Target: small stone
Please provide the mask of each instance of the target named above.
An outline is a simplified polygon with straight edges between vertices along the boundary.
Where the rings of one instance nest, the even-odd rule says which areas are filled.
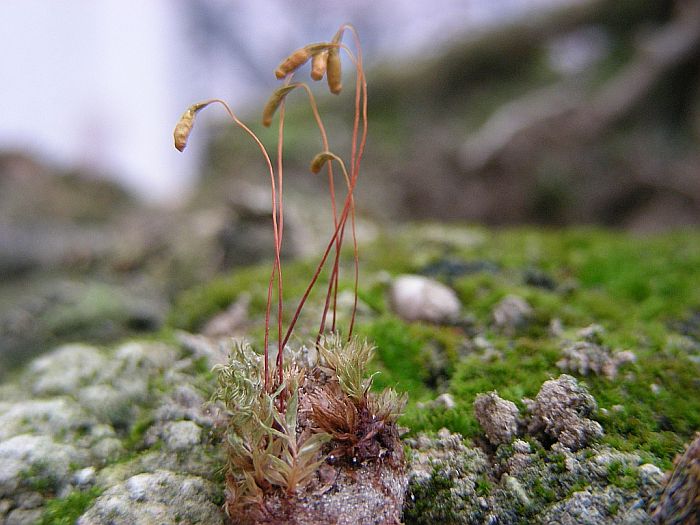
[[[73,481],[76,485],[81,486],[86,486],[94,484],[96,477],[96,471],[95,467],[87,467],[76,471],[73,477]]]
[[[518,428],[520,417],[519,412],[516,406],[513,402],[505,400],[499,397],[496,392],[492,392],[485,394],[479,394],[474,401],[474,410],[475,416],[485,433],[487,438],[491,444],[495,446],[509,443],[514,439],[518,432]]]
[[[98,498],[89,510],[78,519],[78,525],[95,525],[103,523],[110,523],[116,525],[129,525],[137,523],[193,523],[222,524],[224,519],[222,511],[212,501],[218,491],[210,482],[198,477],[179,475],[168,471],[160,470],[153,473],[143,473],[131,477],[124,482],[111,487]]]
[[[195,423],[191,421],[178,421],[169,423],[163,428],[162,435],[167,449],[176,452],[187,450],[200,443],[201,439],[202,429]]]
[[[438,433],[437,434],[439,438],[444,440],[449,439],[451,438],[453,434],[447,428],[443,427],[438,431]]]
[[[120,440],[113,437],[106,437],[96,442],[91,448],[90,451],[97,460],[101,462],[106,462],[115,460],[125,453],[125,450]]]
[[[44,512],[42,508],[32,509],[24,509],[16,508],[9,513],[4,523],[6,525],[34,525],[39,522]]]
[[[513,295],[508,295],[496,305],[493,311],[493,319],[496,326],[498,328],[507,335],[512,335],[527,325],[531,319],[534,313],[533,309],[523,298]]]
[[[84,466],[88,460],[88,456],[86,452],[69,445],[57,443],[47,436],[37,436],[25,434],[16,436],[0,443],[0,497],[15,495],[19,487],[49,480],[59,489],[68,482],[75,466]],[[32,472],[31,477],[27,477],[27,472]]]
[[[635,354],[630,351],[612,353],[608,347],[587,341],[580,341],[566,347],[562,352],[563,356],[556,364],[560,369],[577,373],[585,376],[591,373],[611,379],[614,379],[617,375],[619,366],[636,360]]]
[[[145,382],[138,382],[138,393],[131,396],[130,388],[118,389],[109,384],[101,384],[91,385],[83,388],[78,392],[77,397],[80,404],[103,421],[112,425],[127,425],[133,418],[134,402],[138,399],[142,399],[146,396],[147,386]]]
[[[557,441],[562,445],[572,451],[578,450],[586,446],[590,441],[603,435],[603,430],[599,423],[588,418],[597,408],[597,404],[586,388],[578,384],[575,378],[564,374],[558,378],[546,381],[542,386],[534,401],[530,403],[531,418],[527,428],[530,435],[543,434],[548,438]]]
[[[548,331],[551,336],[556,338],[564,336],[564,327],[561,319],[557,318],[551,319],[549,324]]]
[[[651,391],[654,395],[658,395],[661,391],[661,386],[655,383],[650,384],[650,389]]]
[[[53,436],[69,436],[96,423],[93,417],[89,416],[75,401],[67,397],[55,397],[46,399],[32,399],[10,403],[0,402],[0,441],[19,434],[32,433]]]
[[[29,374],[33,393],[38,396],[42,396],[54,394],[67,394],[74,393],[80,386],[88,384],[105,366],[105,358],[97,348],[80,344],[64,345],[45,355],[34,360],[29,367]]]
[[[645,463],[639,467],[639,472],[642,483],[647,484],[656,485],[660,485],[663,479],[664,474],[662,470],[655,465],[649,463]]]
[[[170,366],[176,361],[177,353],[173,348],[167,345],[159,343],[155,343],[137,342],[135,341],[124,344],[116,349],[114,356],[117,360],[122,361],[124,368],[126,374],[132,373],[136,375],[146,375],[159,372]]]
[[[433,407],[442,408],[449,410],[456,407],[456,403],[452,395],[448,393],[443,393],[436,398],[431,404]]]
[[[403,275],[394,279],[389,290],[389,300],[392,310],[400,317],[406,321],[426,321],[436,323],[452,323],[458,319],[461,309],[461,304],[455,292],[450,288],[432,279],[417,275]]]
[[[23,509],[31,509],[41,507],[44,503],[44,497],[40,493],[36,492],[26,492],[17,496],[16,501],[16,506]]]
[[[526,454],[531,454],[531,447],[529,443],[520,439],[516,439],[512,444],[515,453]]]
[[[525,490],[520,482],[514,477],[507,474],[503,475],[504,484],[507,490],[517,498],[517,499],[522,505],[527,507],[530,506],[531,502]]]
[[[577,337],[591,343],[598,344],[602,344],[602,337],[605,333],[605,329],[600,325],[595,323],[581,329],[577,333]]]
[[[476,348],[480,350],[493,350],[494,348],[492,344],[482,335],[478,335],[474,338],[473,342]]]

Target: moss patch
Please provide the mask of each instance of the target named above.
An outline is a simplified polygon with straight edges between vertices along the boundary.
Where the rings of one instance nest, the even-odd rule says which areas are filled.
[[[101,494],[101,490],[97,488],[92,488],[85,491],[73,491],[64,498],[51,500],[47,502],[44,513],[37,525],[73,525],[77,520],[92,504],[97,497]]]
[[[357,332],[376,344],[377,387],[394,386],[410,393],[411,400],[402,422],[413,431],[435,431],[444,426],[472,438],[482,433],[472,415],[472,403],[476,394],[493,390],[522,407],[522,397],[535,397],[543,381],[563,373],[556,365],[566,340],[576,340],[576,331],[595,322],[606,328],[602,343],[614,349],[633,351],[638,361],[623,366],[614,380],[593,376],[582,377],[602,410],[595,416],[605,429],[604,441],[618,449],[640,453],[644,459],[667,469],[673,458],[700,425],[700,342],[694,332],[683,328],[700,308],[700,233],[682,232],[659,236],[639,237],[593,229],[554,231],[519,229],[496,231],[456,226],[424,225],[394,229],[363,249],[360,297],[369,307],[369,314],[358,318]],[[421,323],[405,323],[389,312],[381,272],[395,275],[408,272],[429,274],[454,288],[463,302],[465,316],[472,318],[471,326],[442,327]],[[269,265],[245,269],[182,294],[169,318],[169,328],[198,329],[208,317],[223,309],[243,291],[251,293],[252,341],[257,344],[261,338]],[[494,306],[509,293],[523,297],[535,311],[530,323],[510,337],[493,327],[492,314]],[[315,266],[313,261],[285,265],[285,311],[291,314]],[[308,303],[296,337],[302,341],[305,333],[313,333],[322,304],[324,275]],[[445,390],[453,394],[458,406],[454,409],[418,408],[417,402],[430,400]],[[550,323],[557,319],[565,329],[563,335],[551,334]],[[493,348],[490,355],[474,343],[477,335]],[[352,255],[347,253],[342,264],[349,269]],[[352,283],[344,281],[340,288],[351,289]]]

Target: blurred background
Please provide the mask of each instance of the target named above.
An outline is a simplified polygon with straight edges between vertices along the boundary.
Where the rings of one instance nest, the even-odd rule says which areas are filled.
[[[62,338],[106,341],[162,325],[170,302],[180,291],[229,269],[270,257],[267,176],[258,151],[244,135],[230,126],[216,107],[202,114],[184,155],[172,148],[172,127],[187,105],[214,96],[222,98],[273,148],[275,133],[260,126],[261,105],[278,83],[272,72],[283,56],[306,43],[329,39],[342,21],[355,23],[363,42],[369,86],[370,135],[358,189],[362,234],[370,238],[376,226],[411,220],[460,221],[489,225],[599,225],[646,233],[696,226],[700,223],[700,4],[692,0],[400,0],[317,1],[154,0],[149,2],[8,0],[0,3],[1,93],[0,146],[0,367]],[[328,218],[324,185],[308,173],[308,163],[321,145],[303,97],[289,99],[287,125],[287,257],[311,254]],[[319,102],[336,151],[346,155],[352,120],[352,88],[335,98],[318,85]],[[346,62],[345,87],[354,85]]]

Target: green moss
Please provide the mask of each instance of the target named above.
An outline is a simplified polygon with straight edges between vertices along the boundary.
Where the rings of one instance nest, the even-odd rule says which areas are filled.
[[[638,361],[623,366],[615,380],[593,376],[583,377],[602,410],[595,417],[604,427],[604,442],[620,450],[632,451],[666,469],[673,458],[700,425],[700,366],[687,358],[687,351],[668,343],[678,337],[679,323],[700,309],[700,234],[689,231],[646,238],[593,229],[545,231],[530,229],[491,230],[442,225],[424,225],[394,229],[363,250],[360,298],[372,309],[371,315],[358,319],[356,330],[376,344],[376,387],[393,386],[410,393],[410,402],[402,422],[414,432],[439,430],[443,426],[472,438],[482,433],[473,416],[472,404],[476,394],[493,390],[522,407],[522,397],[534,397],[544,381],[563,373],[556,365],[564,340],[549,333],[550,320],[559,318],[565,329],[565,338],[574,339],[577,330],[595,322],[606,328],[602,343],[612,348],[634,351]],[[474,332],[488,340],[501,357],[487,357],[473,346],[471,329],[402,322],[388,311],[383,280],[373,277],[384,271],[392,275],[414,271],[445,259],[465,263],[465,272],[443,277],[457,291],[466,313],[475,319]],[[268,264],[238,271],[181,295],[169,318],[168,329],[182,328],[193,331],[245,291],[251,293],[252,342],[261,340],[269,268]],[[506,336],[493,329],[492,312],[495,305],[508,294],[521,295],[534,309],[534,318],[513,337]],[[285,311],[292,312],[312,272],[313,262],[287,264],[285,272]],[[323,275],[299,326],[298,339],[313,331],[323,294]],[[446,389],[454,396],[457,406],[452,410],[417,407],[417,402],[430,400]],[[549,289],[526,284],[525,271],[533,268],[550,276],[556,287]],[[353,283],[342,281],[341,287],[348,290]]]
[[[542,501],[546,503],[551,503],[557,500],[557,494],[552,488],[547,486],[543,483],[541,479],[537,478],[533,481],[532,488],[533,494],[537,499]]]
[[[463,516],[460,515],[459,508],[455,503],[451,490],[454,486],[453,482],[436,468],[427,482],[411,484],[407,503],[404,508],[403,521],[408,524],[428,524],[439,523],[454,524],[463,522]]]
[[[482,475],[477,478],[476,483],[475,489],[478,496],[484,497],[488,497],[493,487],[493,483],[489,480],[487,476]]]
[[[35,491],[44,494],[54,494],[59,484],[55,476],[50,471],[49,466],[42,461],[34,463],[20,473],[20,479],[22,480],[23,484]]]
[[[136,450],[142,447],[145,434],[154,421],[152,416],[147,416],[139,419],[132,425],[127,436],[124,441],[124,445],[127,451],[131,451]]]
[[[44,513],[37,525],[73,525],[77,520],[92,504],[97,497],[101,494],[101,490],[97,488],[92,488],[85,491],[73,491],[63,498],[50,500],[46,503]]]
[[[607,476],[610,483],[618,487],[630,490],[636,489],[639,484],[639,470],[626,465],[619,461],[612,461],[607,468]]]

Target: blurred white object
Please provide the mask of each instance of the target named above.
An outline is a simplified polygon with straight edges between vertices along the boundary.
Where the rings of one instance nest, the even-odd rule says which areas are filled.
[[[75,0],[64,2],[24,1],[0,3],[0,45],[3,51],[0,61],[3,73],[2,92],[3,119],[0,123],[0,149],[19,149],[39,155],[66,168],[81,167],[109,177],[117,176],[127,186],[153,202],[176,198],[192,179],[192,155],[180,156],[172,147],[172,127],[186,105],[188,78],[172,4],[166,0],[138,2]]]
[[[422,320],[437,323],[443,323],[456,321],[460,314],[461,304],[455,292],[446,286],[434,280],[418,275],[402,275],[393,280],[389,292],[390,303],[393,310],[398,316],[407,321],[415,321]]]

